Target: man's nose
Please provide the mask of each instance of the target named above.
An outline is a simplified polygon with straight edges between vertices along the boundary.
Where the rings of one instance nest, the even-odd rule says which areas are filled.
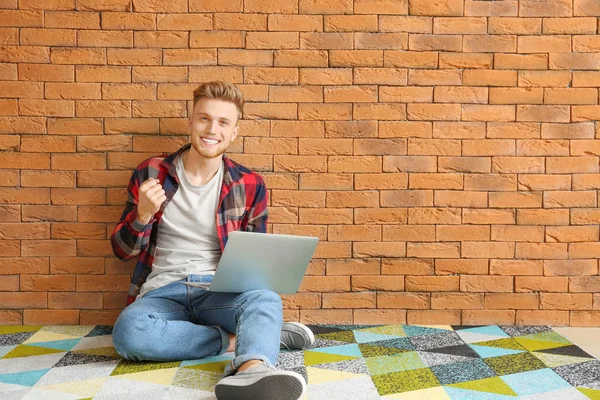
[[[207,129],[207,133],[212,134],[216,134],[217,128],[217,122],[211,122],[208,127]]]

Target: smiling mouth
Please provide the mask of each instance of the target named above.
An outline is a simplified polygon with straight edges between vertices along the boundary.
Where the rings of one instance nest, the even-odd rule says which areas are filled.
[[[220,141],[206,138],[201,138],[202,142],[206,143],[210,145],[214,145],[220,143]]]

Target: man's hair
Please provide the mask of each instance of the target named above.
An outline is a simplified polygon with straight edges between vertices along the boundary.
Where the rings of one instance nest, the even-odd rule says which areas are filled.
[[[233,103],[238,110],[238,121],[242,116],[242,112],[244,104],[244,100],[243,95],[239,88],[230,82],[220,81],[210,81],[202,84],[195,89],[193,93],[194,96],[193,103],[194,108],[196,104],[201,98],[206,98],[217,99]]]

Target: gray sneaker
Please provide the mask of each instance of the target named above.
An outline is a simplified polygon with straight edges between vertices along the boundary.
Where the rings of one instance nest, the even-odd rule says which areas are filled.
[[[280,342],[280,349],[305,349],[310,347],[314,344],[315,340],[314,334],[307,326],[297,322],[285,322],[282,327]]]
[[[220,380],[215,387],[215,396],[219,400],[296,400],[300,398],[305,391],[306,385],[304,378],[300,374],[290,371],[286,371],[278,370],[273,367],[262,364],[244,371],[231,375]]]

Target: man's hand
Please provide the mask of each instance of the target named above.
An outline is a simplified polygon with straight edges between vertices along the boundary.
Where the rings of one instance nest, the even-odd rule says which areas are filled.
[[[165,192],[157,178],[149,178],[139,186],[139,198],[137,206],[137,218],[140,223],[144,224],[148,224],[156,212],[158,212],[162,203],[166,200]]]

